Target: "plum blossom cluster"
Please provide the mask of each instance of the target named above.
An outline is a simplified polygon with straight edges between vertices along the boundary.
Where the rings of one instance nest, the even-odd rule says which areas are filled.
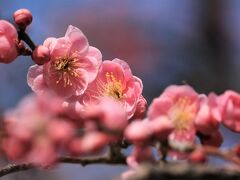
[[[33,93],[22,100],[15,108],[5,112],[4,117],[4,126],[1,138],[1,145],[2,153],[11,161],[21,163],[33,163],[38,166],[47,167],[58,163],[59,157],[66,155],[74,157],[80,157],[104,153],[110,146],[110,151],[117,148],[119,155],[123,156],[121,149],[133,145],[131,154],[127,155],[125,162],[132,169],[122,175],[123,179],[135,173],[135,169],[142,163],[157,163],[169,156],[172,160],[183,159],[196,163],[201,163],[208,160],[203,151],[194,147],[220,147],[224,139],[219,129],[221,124],[232,131],[240,134],[240,93],[229,90],[220,95],[213,93],[207,95],[198,93],[188,85],[170,85],[156,98],[147,106],[147,102],[142,93],[143,87],[142,80],[134,75],[126,61],[116,58],[112,60],[105,60],[99,49],[90,45],[87,38],[80,29],[71,25],[67,28],[65,35],[59,38],[49,37],[40,45],[36,46],[25,32],[26,27],[31,24],[32,18],[30,11],[23,9],[14,12],[14,18],[17,28],[5,20],[0,20],[0,63],[10,63],[20,55],[29,55],[35,64],[28,69],[27,82]],[[158,155],[153,155],[154,148],[158,151]],[[238,149],[234,155],[240,158]]]

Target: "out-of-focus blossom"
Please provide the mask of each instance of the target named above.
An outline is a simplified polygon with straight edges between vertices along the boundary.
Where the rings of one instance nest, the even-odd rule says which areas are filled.
[[[48,62],[50,59],[50,52],[48,48],[42,45],[41,45],[37,47],[36,47],[33,52],[32,54],[32,58],[35,63],[39,65],[43,65],[43,64]]]
[[[88,41],[84,34],[77,28],[70,25],[67,30],[65,36],[60,38],[49,38],[44,41],[43,46],[47,47],[50,51],[50,61],[42,66],[35,65],[30,68],[28,74],[28,83],[31,88],[36,92],[40,92],[45,88],[50,89],[58,95],[64,97],[69,97],[75,95],[82,95],[85,91],[89,83],[91,83],[96,77],[100,66],[102,61],[102,57],[101,52],[97,49],[93,47],[89,46]]]
[[[90,121],[94,121],[99,127],[107,130],[108,131],[118,132],[122,132],[128,124],[127,115],[124,110],[121,104],[117,101],[113,99],[109,98],[102,98],[98,104],[92,104],[86,107],[85,110],[83,117],[86,124]]]
[[[154,157],[152,153],[152,148],[149,146],[134,146],[134,147],[131,154],[127,159],[127,163],[129,167],[134,168],[134,169],[138,167],[140,163],[147,162],[154,162]]]
[[[215,94],[211,93],[208,97],[205,95],[200,95],[200,108],[198,112],[198,114],[194,121],[195,122],[195,126],[197,130],[198,131],[202,133],[202,134],[209,135],[213,133],[218,130],[219,126],[219,123],[221,119],[221,114],[219,108],[218,98]]]
[[[133,121],[132,123],[128,125],[124,133],[125,136],[127,140],[135,144],[147,144],[150,139],[153,133],[152,127],[150,125],[148,121]]]
[[[214,131],[210,134],[205,136],[206,135],[200,135],[200,137],[199,137],[201,142],[203,145],[207,145],[211,146],[220,147],[223,141],[223,137],[221,133],[218,131]]]
[[[186,85],[179,86],[173,85],[165,89],[164,93],[159,97],[154,99],[153,103],[149,107],[148,117],[150,121],[154,121],[159,120],[159,121],[164,120],[163,123],[167,118],[173,125],[174,129],[168,138],[170,144],[175,146],[179,146],[190,145],[194,143],[196,130],[194,126],[194,120],[196,117],[199,109],[200,103],[198,95],[190,86]],[[169,128],[169,125],[165,127]]]
[[[158,141],[163,142],[167,140],[169,135],[171,134],[174,129],[174,124],[170,121],[169,120],[166,116],[161,116],[159,117],[154,119],[150,121],[149,120],[149,125],[150,125],[153,132],[154,136]]]
[[[3,148],[8,158],[15,161],[24,162],[29,162],[44,166],[53,164],[56,159],[58,154],[68,141],[73,137],[74,133],[74,126],[58,116],[62,109],[61,107],[62,101],[55,97],[51,95],[51,101],[49,101],[50,95],[45,94],[40,97],[33,95],[28,96],[22,100],[18,106],[14,109],[9,111],[5,114],[5,118],[6,130],[7,135],[3,141]]]
[[[188,160],[188,161],[194,164],[202,164],[206,162],[207,162],[207,158],[204,153],[203,150],[199,149],[194,151],[189,155]]]
[[[127,164],[130,168],[131,169],[127,171],[122,174],[121,177],[124,180],[130,178],[128,177],[133,177],[135,173],[135,171],[139,166],[140,164],[145,162],[149,162],[153,163],[155,161],[154,156],[153,156],[151,147],[147,146],[134,146],[134,148],[131,155],[127,157]]]
[[[13,15],[13,18],[18,27],[23,28],[23,29],[27,27],[27,26],[31,24],[33,17],[32,18],[32,13],[27,9],[20,9],[16,11],[15,11]]]
[[[127,113],[129,120],[133,116],[136,109],[138,101],[141,95],[143,86],[142,87],[142,82],[138,77],[133,76],[130,68],[127,63],[119,59],[115,59],[111,61],[104,61],[99,72],[97,77],[95,81],[90,84],[84,95],[82,99],[82,103],[86,105],[98,103],[103,97],[106,97],[114,99],[117,101],[121,102],[124,108]]]
[[[0,62],[3,63],[10,63],[17,58],[18,54],[17,48],[16,44],[18,40],[18,36],[17,32],[15,28],[12,24],[7,21],[3,20],[0,20]]]
[[[230,90],[229,90],[222,94],[219,99],[219,103],[221,107],[222,122],[226,127],[235,132],[240,132],[240,94],[234,91]]]
[[[147,103],[146,99],[142,96],[140,96],[140,98],[138,100],[136,109],[134,114],[131,119],[131,120],[140,119],[144,119],[146,114],[147,107]]]
[[[70,152],[74,155],[88,155],[92,154],[97,153],[102,150],[102,149],[108,145],[110,138],[104,133],[103,133],[96,131],[90,131],[92,132],[88,132],[82,137],[76,138],[71,141],[69,147]]]

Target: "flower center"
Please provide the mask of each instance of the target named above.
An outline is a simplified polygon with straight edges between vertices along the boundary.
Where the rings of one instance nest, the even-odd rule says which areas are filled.
[[[122,84],[120,80],[119,80],[114,76],[112,72],[108,72],[104,75],[106,76],[107,82],[105,86],[105,93],[104,91],[105,96],[111,97],[118,100],[122,98],[123,94]]]
[[[98,90],[98,96],[101,97],[103,96],[113,98],[120,101],[123,96],[123,89],[121,80],[119,80],[114,76],[113,72],[108,72],[105,74],[106,80],[106,82],[99,81],[97,82]]]
[[[173,107],[171,108],[170,113],[170,119],[172,119],[174,123],[176,129],[179,130],[187,130],[192,125],[194,116],[196,115],[196,104],[191,101],[188,97],[181,97],[183,98],[179,98]]]
[[[61,82],[59,81],[63,81],[64,87],[68,86],[72,86],[73,85],[72,80],[80,76],[77,70],[80,66],[76,58],[72,57],[60,57],[56,61],[52,62],[54,63],[53,65],[54,69],[58,76],[58,80],[56,82],[57,84]]]

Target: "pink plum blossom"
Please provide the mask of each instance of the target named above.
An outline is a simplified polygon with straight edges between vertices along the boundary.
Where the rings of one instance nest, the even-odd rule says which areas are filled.
[[[109,98],[102,98],[98,104],[92,104],[86,107],[85,108],[85,112],[84,110],[83,117],[86,125],[88,122],[93,121],[101,130],[102,128],[110,131],[117,132],[121,132],[124,130],[128,123],[127,119],[127,115],[119,102],[113,99]]]
[[[87,133],[81,137],[75,138],[70,142],[69,147],[71,154],[76,155],[86,155],[98,153],[100,151],[105,147],[108,145],[110,138],[104,133],[96,131],[87,132]]]
[[[135,144],[144,144],[148,143],[149,139],[152,137],[153,131],[153,130],[149,122],[147,121],[133,121],[133,122],[129,124],[125,130],[124,134],[127,140]]]
[[[43,95],[45,96],[38,97],[34,95],[29,95],[21,101],[17,107],[9,111],[5,114],[5,118],[6,130],[7,136],[3,140],[3,148],[8,158],[15,161],[22,162],[29,162],[44,166],[50,165],[54,163],[61,148],[63,148],[68,141],[73,137],[74,133],[74,128],[72,124],[67,122],[65,119],[59,117],[58,115],[62,110],[61,105],[62,101],[55,97],[51,95],[51,101],[49,101],[49,96]]]
[[[131,118],[131,120],[140,119],[144,119],[146,114],[147,108],[147,102],[145,98],[141,95],[138,100],[137,103],[136,109],[134,114]]]
[[[2,63],[6,63],[6,64],[10,63],[17,58],[18,54],[17,47],[16,49],[16,44],[18,40],[18,36],[17,32],[15,28],[12,24],[7,21],[3,20],[0,20],[0,62]]]
[[[221,119],[221,114],[219,109],[219,105],[218,98],[214,93],[210,93],[208,97],[205,95],[200,95],[200,108],[198,112],[198,114],[194,121],[196,129],[203,134],[208,135],[217,131],[219,127],[219,123]]]
[[[221,121],[226,127],[235,132],[240,132],[240,94],[234,91],[230,90],[229,90],[220,96],[219,101],[221,108],[222,121]]]
[[[79,29],[75,27],[70,25],[67,30],[65,36],[60,38],[49,38],[44,41],[43,45],[49,49],[50,53],[50,61],[46,63],[42,66],[36,65],[30,67],[28,74],[28,83],[32,90],[38,93],[44,91],[44,89],[50,89],[58,95],[64,97],[69,97],[75,95],[82,95],[85,91],[88,86],[96,77],[100,66],[102,61],[102,56],[100,51],[94,47],[88,45],[88,41],[84,34]]]
[[[154,137],[158,140],[158,141],[163,142],[167,140],[169,135],[171,134],[174,129],[174,124],[170,121],[169,120],[166,116],[161,116],[159,117],[154,119],[150,121],[149,120],[149,124],[153,132]]]
[[[176,86],[178,85],[172,85],[167,87],[160,97],[154,99],[152,103],[149,108],[148,117],[150,121],[160,121],[164,120],[163,123],[166,123],[166,120],[173,124],[174,130],[169,134],[168,139],[170,144],[176,146],[181,145],[189,145],[194,143],[196,130],[194,126],[194,120],[196,117],[199,109],[200,103],[198,95],[190,86],[186,85]],[[168,129],[172,126],[170,124],[165,127]]]
[[[115,59],[111,61],[107,60],[103,62],[101,68],[95,81],[90,84],[83,97],[81,100],[83,105],[87,105],[97,103],[104,97],[108,97],[120,102],[124,108],[127,114],[129,120],[133,116],[137,107],[138,100],[141,96],[143,86],[142,85],[142,81],[138,78],[132,75],[131,69],[126,62],[119,59]]]

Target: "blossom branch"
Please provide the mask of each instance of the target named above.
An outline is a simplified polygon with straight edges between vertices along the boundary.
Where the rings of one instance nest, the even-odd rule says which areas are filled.
[[[215,147],[209,146],[201,146],[203,147],[198,147],[203,150],[203,151],[206,155],[210,155],[217,156],[222,158],[239,166],[240,166],[240,157],[239,157],[231,150],[227,150],[229,151],[225,150],[225,151]]]
[[[26,33],[24,29],[20,29],[19,31],[18,29],[18,36],[19,40],[23,40],[31,49],[33,51],[36,47],[35,43],[34,43],[27,33]]]
[[[82,164],[80,165],[84,166],[94,164],[121,164],[125,165],[126,164],[126,160],[125,157],[121,156],[117,156],[117,158],[104,157],[88,158],[79,158],[63,156],[64,157],[59,157],[58,162],[61,163]],[[30,163],[29,164],[23,163],[25,164],[10,164],[0,169],[0,177],[13,173],[21,171],[29,170],[35,168],[39,167],[38,166]]]
[[[195,179],[199,180],[203,179],[214,180],[222,180],[226,179],[231,180],[239,179],[240,177],[240,172],[238,169],[231,167],[226,167],[222,168],[208,165],[204,164],[200,165],[195,165],[184,163],[178,163],[174,162],[176,163],[169,163],[158,165],[151,165],[151,164],[140,166],[136,171],[136,173],[128,178],[128,180],[138,180],[153,179],[170,180],[168,179],[190,180]]]

